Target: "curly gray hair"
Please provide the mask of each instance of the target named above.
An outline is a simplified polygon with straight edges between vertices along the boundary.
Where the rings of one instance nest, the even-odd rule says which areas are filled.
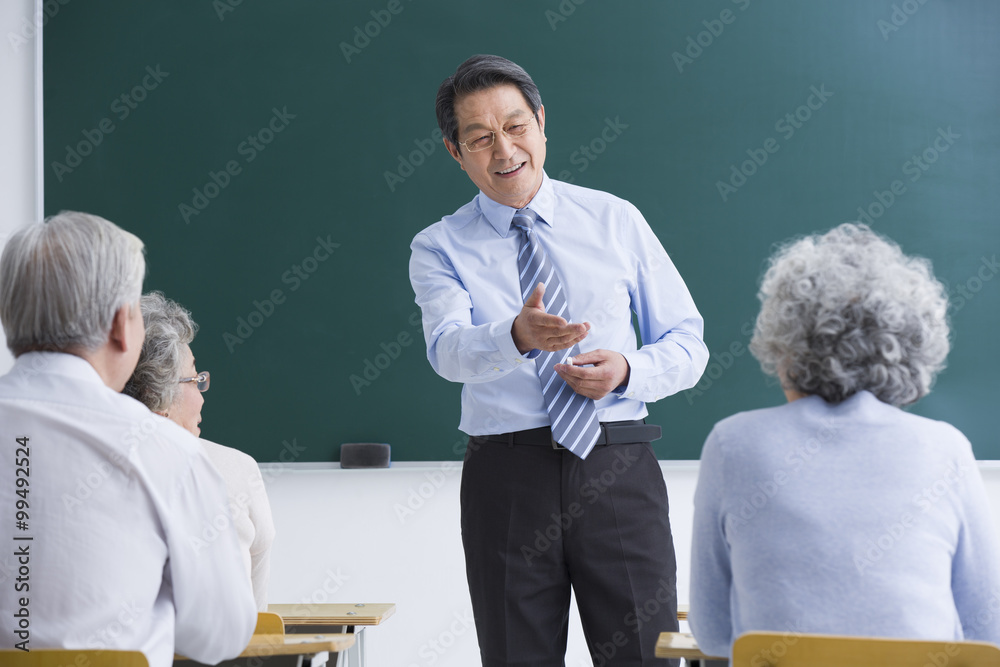
[[[948,303],[944,286],[934,278],[929,259],[905,256],[898,245],[859,223],[845,223],[822,235],[813,235],[787,243],[771,258],[757,297],[763,302],[749,347],[765,373],[778,376],[787,387],[808,395],[818,395],[830,403],[837,403],[865,389],[886,403],[896,406],[909,405],[928,393],[937,373],[943,369],[949,349]]]
[[[145,337],[137,366],[122,392],[144,403],[152,412],[165,413],[174,402],[179,388],[178,380],[181,376],[182,348],[193,341],[198,328],[192,319],[190,312],[177,303],[167,298],[160,292],[155,291],[142,296],[140,301],[145,328]]]

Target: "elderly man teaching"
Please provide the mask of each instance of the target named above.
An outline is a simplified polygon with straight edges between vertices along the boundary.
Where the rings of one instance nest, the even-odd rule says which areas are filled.
[[[537,85],[519,65],[495,55],[471,57],[439,86],[436,109],[446,148],[479,191],[469,203],[418,234],[411,244],[410,278],[422,315],[428,358],[435,371],[447,380],[463,383],[461,428],[469,437],[461,487],[461,521],[468,579],[483,665],[564,665],[571,588],[575,593],[591,655],[601,664],[652,665],[658,632],[676,627],[676,570],[665,483],[650,442],[660,437],[660,426],[645,423],[646,405],[697,384],[708,360],[701,317],[684,282],[637,207],[610,194],[552,180],[544,172],[547,120]],[[643,343],[638,347],[633,314]]]

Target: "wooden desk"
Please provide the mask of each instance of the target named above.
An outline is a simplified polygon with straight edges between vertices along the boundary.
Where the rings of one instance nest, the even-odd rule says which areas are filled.
[[[270,604],[267,611],[280,615],[287,631],[302,632],[301,628],[309,628],[326,625],[356,625],[365,626],[378,625],[395,613],[396,604],[383,603],[365,604],[337,603],[333,604]]]
[[[242,667],[246,665],[261,665],[263,657],[268,667],[289,665],[299,667],[307,660],[312,667],[321,667],[329,662],[331,653],[339,655],[355,643],[355,637],[351,634],[325,634],[295,635],[255,634],[239,657],[232,660],[220,662],[218,667]],[[174,658],[175,665],[180,663],[179,667],[193,666],[202,664],[179,655]]]
[[[367,657],[366,652],[364,627],[378,625],[394,614],[397,605],[389,603],[338,603],[318,604],[305,603],[301,604],[270,604],[267,610],[282,617],[286,632],[293,636],[297,634],[321,632],[353,633],[356,640],[354,645],[348,650],[340,654],[338,665],[342,667],[365,667]]]
[[[728,658],[707,655],[700,651],[694,637],[689,633],[662,632],[659,637],[655,649],[655,658],[686,658],[689,664],[696,664],[692,661],[711,660],[728,660]]]

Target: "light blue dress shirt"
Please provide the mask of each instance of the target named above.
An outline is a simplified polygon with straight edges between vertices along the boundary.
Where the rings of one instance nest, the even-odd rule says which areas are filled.
[[[703,340],[703,321],[687,288],[664,249],[636,207],[613,195],[551,180],[545,175],[540,189],[528,206],[541,218],[534,228],[561,278],[568,295],[568,310],[574,322],[590,322],[593,328],[579,345],[581,353],[603,348],[623,353],[631,368],[628,384],[597,402],[600,421],[637,420],[647,416],[645,404],[696,385],[710,357]],[[463,383],[461,430],[470,435],[496,434],[550,425],[531,353],[520,355],[512,339],[511,326],[522,307],[516,257],[521,241],[521,232],[510,228],[515,209],[499,204],[480,192],[469,204],[417,234],[411,245],[410,278],[422,316],[428,359],[436,372],[450,381]],[[631,313],[635,312],[643,345],[638,348]]]

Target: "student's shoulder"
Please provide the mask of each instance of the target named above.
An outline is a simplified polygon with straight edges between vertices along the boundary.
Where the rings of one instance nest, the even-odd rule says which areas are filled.
[[[115,431],[122,434],[119,440],[123,456],[154,477],[174,475],[202,464],[203,457],[198,438],[170,419],[151,411],[142,403],[128,396],[113,392],[105,398],[104,409],[109,410],[104,416]]]
[[[133,443],[135,454],[139,460],[146,462],[152,468],[163,466],[171,466],[186,468],[202,463],[203,453],[198,438],[171,420],[155,413],[149,412],[143,419],[145,426],[136,437]]]
[[[122,469],[126,474],[137,477],[152,487],[166,488],[201,472],[207,465],[196,437],[170,419],[152,412],[142,403],[130,397],[109,390],[100,400],[70,408],[77,410],[80,419],[101,424],[95,428],[95,434],[105,438],[111,463]]]
[[[242,473],[252,473],[259,470],[257,462],[252,456],[235,448],[226,446],[201,438],[197,439],[203,450],[215,467],[225,476],[225,470],[236,471]]]
[[[752,438],[759,433],[766,431],[769,427],[773,428],[777,424],[789,421],[787,404],[739,412],[724,418],[714,425],[711,436],[724,443],[745,441]]]

